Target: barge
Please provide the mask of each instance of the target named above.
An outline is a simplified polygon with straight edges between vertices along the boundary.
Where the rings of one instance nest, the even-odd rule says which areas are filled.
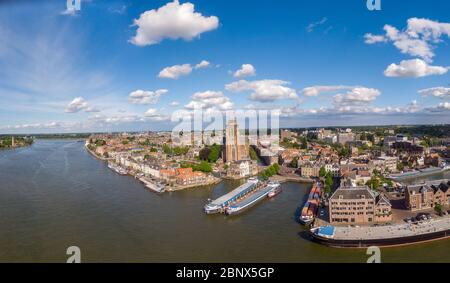
[[[323,191],[322,184],[321,182],[315,182],[311,190],[307,200],[302,209],[301,212],[299,219],[298,219],[301,224],[307,225],[313,222],[313,221],[317,215],[318,210]]]
[[[225,213],[228,215],[234,215],[242,212],[247,209],[251,207],[268,196],[268,194],[280,188],[280,184],[277,182],[269,182],[267,185],[260,189],[255,191],[242,199],[225,208]]]
[[[248,181],[230,192],[210,202],[204,206],[204,211],[208,214],[225,213],[225,209],[234,202],[238,200],[244,196],[258,189],[261,185],[257,178],[250,178]]]
[[[390,247],[415,244],[450,238],[450,218],[433,220],[419,224],[402,224],[372,227],[362,227],[356,226],[352,227],[330,226],[326,226],[316,227],[309,230],[309,234],[312,240],[323,245],[336,248],[366,248],[371,246]]]

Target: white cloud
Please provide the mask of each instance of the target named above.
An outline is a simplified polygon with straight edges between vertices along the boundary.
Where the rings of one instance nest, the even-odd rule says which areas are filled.
[[[134,91],[129,94],[129,102],[133,104],[154,104],[158,102],[161,95],[162,95],[168,92],[168,90],[166,89],[159,89],[155,91],[150,91],[138,90]]]
[[[288,82],[280,80],[267,80],[251,81],[242,80],[228,84],[225,86],[226,90],[234,92],[253,91],[248,99],[261,102],[272,102],[276,100],[286,99],[290,99],[297,100],[298,96],[295,89],[285,86],[290,84]]]
[[[312,23],[309,24],[306,29],[309,33],[313,31],[314,31],[315,28],[326,23],[328,19],[325,17],[320,20],[316,22]]]
[[[114,116],[110,116],[110,117],[102,115],[95,115],[88,118],[89,120],[97,123],[110,124],[120,124],[125,123],[140,122],[144,122],[145,120],[144,118],[137,115]]]
[[[152,121],[163,121],[170,120],[170,117],[167,115],[162,114],[161,115],[160,110],[153,108],[149,108],[144,114],[145,117]]]
[[[204,92],[197,92],[192,96],[192,100],[184,107],[187,109],[193,110],[197,108],[208,109],[215,109],[224,111],[225,110],[231,110],[234,106],[233,102],[220,91],[211,91],[209,90]]]
[[[385,36],[381,35],[374,35],[370,33],[366,33],[364,37],[365,39],[365,43],[369,44],[373,44],[381,42],[386,42],[387,40]]]
[[[405,30],[401,31],[390,25],[385,25],[384,27],[385,35],[373,35],[369,33],[365,35],[365,42],[368,44],[373,44],[378,42],[391,41],[394,45],[401,53],[410,55],[415,57],[419,57],[430,63],[435,55],[433,51],[434,45],[442,41],[441,37],[445,35],[450,38],[450,23],[442,23],[422,18],[410,18],[407,22],[407,26]]]
[[[241,78],[251,76],[255,76],[256,74],[256,70],[253,65],[249,64],[243,64],[240,69],[234,72],[233,76],[236,78]]]
[[[174,40],[181,38],[185,40],[191,40],[196,37],[205,32],[213,30],[217,28],[219,24],[219,19],[215,16],[211,16],[207,17],[195,11],[193,4],[188,2],[181,4],[176,0],[156,9],[146,11],[141,14],[139,18],[134,20],[134,25],[137,26],[137,31],[135,36],[129,41],[135,45],[142,46],[151,45],[160,43],[164,39],[168,38]]]
[[[335,86],[317,86],[307,87],[302,90],[303,95],[311,97],[313,97],[317,96],[322,93],[327,92],[335,92],[335,91],[351,89],[355,88],[355,86],[350,86],[339,85]]]
[[[443,103],[439,103],[438,108],[441,109],[450,110],[450,103],[448,102],[441,102]]]
[[[445,112],[447,113],[450,112],[450,103],[448,102],[441,102],[443,103],[439,103],[437,106],[431,107],[429,107],[425,109],[424,110],[430,113],[437,113],[437,114]]]
[[[160,71],[159,75],[157,76],[160,78],[177,79],[181,76],[188,75],[192,72],[192,66],[189,64],[185,64],[181,65],[176,65],[169,67],[167,67]]]
[[[206,68],[210,66],[210,62],[205,60],[202,60],[201,62],[195,65],[195,69],[199,69]]]
[[[171,108],[172,107],[176,107],[180,105],[181,104],[177,101],[174,101],[170,103]]]
[[[91,106],[81,97],[75,97],[65,108],[65,112],[68,113],[75,113],[79,112],[83,110],[86,112],[101,112],[98,109]]]
[[[159,75],[158,76],[159,78],[178,79],[179,77],[188,75],[192,73],[193,69],[197,70],[200,69],[208,68],[210,66],[210,62],[205,60],[202,60],[201,62],[193,66],[190,64],[175,65],[173,66],[167,67],[160,71]]]
[[[1,126],[0,129],[16,129],[14,130],[21,129],[47,129],[58,128],[63,126],[63,124],[59,122],[51,122],[47,123],[39,123],[21,124],[13,125]]]
[[[333,97],[333,102],[337,108],[344,107],[362,106],[366,105],[373,101],[380,95],[380,91],[376,89],[370,88],[360,87],[356,87],[344,94],[338,94]]]
[[[435,87],[433,88],[423,89],[418,91],[419,94],[426,96],[432,96],[437,97],[443,99],[450,99],[450,88],[448,87]]]
[[[408,21],[408,27],[407,32],[411,37],[416,38],[421,37],[426,40],[431,40],[437,42],[439,41],[442,35],[446,35],[450,38],[450,23],[442,23],[422,18],[409,18]]]
[[[439,66],[434,66],[428,65],[428,63],[423,60],[419,59],[414,59],[410,60],[405,60],[401,61],[399,65],[393,63],[393,64],[389,65],[385,71],[384,70],[384,75],[388,77],[411,77],[415,78],[428,76],[433,75],[441,75],[447,73],[448,68]]]

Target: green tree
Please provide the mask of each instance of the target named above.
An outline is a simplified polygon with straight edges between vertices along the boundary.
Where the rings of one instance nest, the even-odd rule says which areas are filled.
[[[260,160],[255,150],[251,145],[249,148],[249,155],[252,160],[255,160],[260,161]]]
[[[293,158],[291,162],[289,163],[289,167],[294,168],[298,168],[298,157],[294,157],[296,158]]]
[[[300,146],[301,149],[307,149],[308,145],[307,144],[307,138],[305,137],[301,137]]]
[[[213,172],[212,171],[212,166],[206,161],[202,161],[200,164],[196,165],[193,166],[193,170],[196,171],[201,171],[207,173]]]
[[[322,166],[319,171],[319,176],[321,177],[325,177],[325,176],[327,173],[325,167]]]
[[[221,146],[216,144],[213,144],[210,148],[210,153],[208,155],[208,161],[212,163],[214,163],[219,159],[221,151]]]
[[[208,147],[205,147],[200,150],[199,155],[200,160],[208,160],[209,155],[211,151],[212,150]]]
[[[164,144],[163,147],[163,152],[166,154],[171,155],[173,153],[171,147],[166,144]]]
[[[443,215],[443,208],[441,204],[437,203],[437,205],[436,203],[434,209],[437,214],[441,216]]]

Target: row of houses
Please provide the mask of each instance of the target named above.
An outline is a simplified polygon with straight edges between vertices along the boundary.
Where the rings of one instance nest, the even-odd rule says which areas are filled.
[[[444,205],[450,205],[450,180],[438,180],[436,181],[429,181],[425,183],[407,186],[405,193],[405,207],[411,211],[415,211],[429,209],[434,208],[437,204]]]
[[[116,163],[126,168],[134,170],[136,172],[141,172],[148,177],[163,181],[167,184],[185,186],[205,184],[209,179],[209,175],[203,172],[193,171],[193,168],[180,168],[179,163],[164,162],[150,158],[145,160],[142,155],[133,156],[127,152],[122,154],[117,154],[115,158]]]

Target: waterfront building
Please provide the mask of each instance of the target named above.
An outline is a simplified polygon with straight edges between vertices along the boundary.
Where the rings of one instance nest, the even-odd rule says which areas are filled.
[[[207,180],[207,176],[205,173],[201,172],[194,172],[192,168],[178,168],[175,170],[176,174],[176,183],[179,185],[184,185],[182,186],[191,185],[199,185],[204,184]]]
[[[382,222],[388,222],[392,220],[391,205],[389,201],[385,196],[374,191],[365,186],[359,187],[341,187],[336,190],[330,198],[329,205],[329,209],[330,223],[334,225],[345,224],[370,224]]]
[[[410,185],[406,187],[405,194],[405,207],[412,211],[424,210],[434,208],[436,204],[445,205],[450,205],[450,180],[438,180],[436,181],[430,181],[420,184]]]

